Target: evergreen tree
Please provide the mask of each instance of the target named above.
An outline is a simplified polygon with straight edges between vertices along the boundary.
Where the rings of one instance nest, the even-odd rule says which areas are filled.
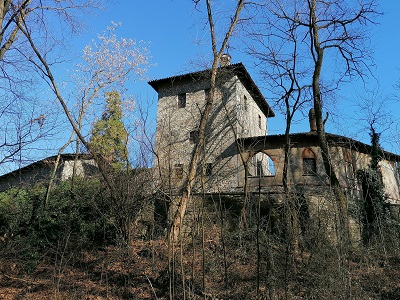
[[[371,124],[371,131],[370,133],[372,150],[371,153],[371,161],[370,166],[373,170],[378,171],[379,171],[379,167],[378,165],[379,163],[382,159],[382,152],[383,152],[379,142],[380,136],[380,134],[376,132],[373,126]]]
[[[92,131],[92,136],[90,140],[90,145],[94,151],[101,155],[107,162],[112,164],[116,168],[121,168],[126,164],[128,157],[127,144],[128,134],[122,121],[122,104],[119,93],[117,91],[114,91],[106,93],[106,107],[101,119],[94,124]]]
[[[363,226],[363,235],[364,243],[368,244],[373,236],[379,234],[379,228],[383,223],[386,220],[387,214],[385,207],[385,200],[384,189],[381,174],[379,168],[379,163],[383,157],[383,152],[380,146],[379,141],[380,136],[371,125],[371,131],[370,135],[371,139],[371,160],[369,168],[360,170],[358,170],[357,174],[361,184],[363,193],[362,210],[362,215],[361,219]]]

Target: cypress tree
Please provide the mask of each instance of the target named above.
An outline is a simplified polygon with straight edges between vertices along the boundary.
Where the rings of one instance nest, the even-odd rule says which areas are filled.
[[[93,125],[92,134],[90,141],[90,144],[93,150],[99,154],[109,163],[113,165],[113,167],[119,169],[126,165],[128,158],[127,144],[128,134],[122,121],[122,104],[120,96],[117,91],[114,91],[106,93],[106,105],[105,110],[100,120],[99,120]]]

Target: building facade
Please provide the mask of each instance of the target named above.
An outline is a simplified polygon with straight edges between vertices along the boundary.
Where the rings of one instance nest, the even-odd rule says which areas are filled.
[[[205,187],[207,192],[214,192],[227,191],[237,188],[240,182],[239,175],[244,168],[244,163],[240,156],[240,146],[237,142],[239,138],[244,138],[252,136],[267,136],[267,119],[274,116],[274,113],[242,64],[228,65],[218,69],[217,82],[217,87],[210,116],[205,135],[205,144],[201,159],[202,163],[198,167],[198,177],[204,179]],[[186,176],[194,147],[197,142],[199,122],[210,90],[210,70],[206,70],[152,81],[148,83],[158,92],[158,104],[156,138],[155,148],[156,152],[155,160],[155,167],[159,172],[163,188],[175,192],[180,189]],[[195,191],[200,191],[201,185],[200,179],[195,186]],[[263,167],[268,170],[268,165]]]
[[[198,166],[198,176],[205,178],[207,192],[224,192],[243,190],[246,175],[250,187],[277,187],[282,186],[285,135],[268,135],[268,118],[275,116],[273,111],[241,62],[240,64],[228,64],[218,69],[217,90],[207,128],[202,164]],[[210,70],[206,70],[152,81],[148,83],[158,92],[158,103],[155,151],[155,169],[159,171],[165,189],[173,191],[178,191],[186,175],[194,147],[197,141],[199,121],[210,89]],[[310,132],[290,134],[291,141],[289,167],[289,179],[291,184],[297,186],[327,186],[329,176],[325,173],[314,120],[310,120]],[[327,138],[330,148],[332,164],[342,187],[352,195],[359,187],[356,178],[356,171],[368,167],[370,163],[371,146],[346,137],[327,133]],[[384,158],[380,163],[382,176],[388,201],[394,204],[400,204],[398,166],[400,156],[389,152],[384,152]]]
[[[192,194],[223,194],[228,195],[263,194],[265,199],[273,199],[277,203],[284,201],[283,188],[283,172],[285,141],[285,135],[268,135],[268,118],[273,117],[274,113],[242,64],[228,65],[218,68],[217,91],[208,124],[203,155],[198,170],[198,180]],[[172,195],[178,195],[184,182],[196,140],[199,122],[210,88],[210,70],[206,70],[152,81],[148,83],[158,92],[158,101],[155,167],[158,172],[162,189]],[[314,120],[310,120],[310,132],[290,134],[290,156],[288,169],[289,173],[288,177],[291,190],[310,204],[310,211],[321,212],[320,207],[329,207],[328,211],[333,212],[334,197],[329,188],[329,177],[325,171]],[[349,202],[362,197],[362,191],[356,175],[357,170],[368,168],[370,164],[371,146],[346,137],[327,133],[326,135],[329,145],[332,164]],[[400,183],[398,171],[400,156],[386,151],[380,165],[387,202],[391,204],[398,219],[400,203]]]
[[[329,186],[329,178],[325,171],[317,134],[314,130],[306,133],[296,133],[290,135],[291,144],[289,158],[288,175],[289,183],[302,189],[319,186]],[[356,174],[357,170],[368,168],[371,162],[371,155],[372,147],[368,145],[347,137],[326,133],[326,136],[329,146],[332,164],[341,186],[351,198],[358,197],[360,188]],[[271,135],[269,136],[244,138],[240,140],[246,150],[243,155],[249,163],[255,155],[263,156],[274,164],[274,173],[264,176],[249,176],[249,185],[252,187],[277,187],[282,186],[283,172],[285,135]],[[388,202],[394,205],[400,205],[400,180],[398,170],[400,160],[400,156],[384,150],[382,159],[379,163],[380,169],[385,190],[385,194]],[[244,172],[239,177],[243,179],[238,187],[244,186]]]

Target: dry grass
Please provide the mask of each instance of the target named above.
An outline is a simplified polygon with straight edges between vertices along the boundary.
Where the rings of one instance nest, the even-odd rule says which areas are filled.
[[[61,265],[51,257],[45,256],[32,272],[26,273],[15,258],[0,257],[0,299],[164,299],[168,298],[169,281],[168,272],[168,251],[166,243],[162,240],[148,242],[136,241],[130,248],[110,247],[80,253]],[[261,263],[259,299],[285,299],[285,292],[288,299],[345,299],[344,295],[350,299],[400,299],[400,258],[395,256],[382,259],[377,253],[373,256],[359,255],[352,257],[346,271],[350,272],[348,283],[350,288],[348,294],[343,294],[342,278],[335,263],[334,257],[314,256],[314,261],[310,261],[308,253],[304,254],[304,259],[298,259],[293,262],[285,276],[285,252],[278,247],[270,248],[272,258],[269,264]],[[202,280],[203,276],[201,247],[197,244],[194,252],[190,243],[183,248],[186,291],[186,299],[204,299],[205,295],[211,299],[256,299],[256,286],[257,276],[254,243],[234,249],[237,245],[230,244],[226,246],[227,271],[225,275],[223,260],[223,246],[214,240],[206,244],[205,253],[206,260],[205,273],[206,292],[202,291]],[[175,257],[175,299],[182,299],[182,282],[179,250]]]

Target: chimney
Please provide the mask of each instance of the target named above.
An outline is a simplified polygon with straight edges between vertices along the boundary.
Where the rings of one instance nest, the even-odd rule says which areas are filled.
[[[314,108],[311,108],[309,112],[309,119],[310,127],[310,131],[313,132],[317,131],[316,121],[315,112]]]
[[[231,56],[228,54],[226,53],[222,55],[220,61],[220,66],[223,67],[229,66],[231,63]]]

